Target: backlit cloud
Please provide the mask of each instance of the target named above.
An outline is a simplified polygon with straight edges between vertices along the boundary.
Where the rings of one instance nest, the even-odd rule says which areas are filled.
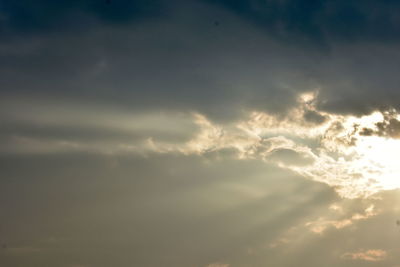
[[[343,259],[352,260],[358,260],[374,262],[379,261],[384,261],[387,256],[387,252],[383,250],[378,249],[376,250],[367,250],[358,252],[348,253],[343,254],[342,257]]]
[[[221,267],[362,266],[395,266],[399,265],[400,175],[400,52],[400,2],[391,0],[338,1],[328,0],[193,0],[181,1],[159,0],[18,0],[0,0],[0,266],[14,267],[21,266]]]

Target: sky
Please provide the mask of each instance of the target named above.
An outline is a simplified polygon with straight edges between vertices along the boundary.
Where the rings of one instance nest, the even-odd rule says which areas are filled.
[[[400,151],[400,2],[392,0],[306,0],[85,0],[18,0],[0,0],[0,266],[115,267],[289,267],[296,266],[319,267],[400,267]]]

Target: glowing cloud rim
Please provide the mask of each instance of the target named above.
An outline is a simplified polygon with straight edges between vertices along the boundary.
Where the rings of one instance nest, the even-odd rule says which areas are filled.
[[[186,154],[204,154],[226,150],[234,151],[239,159],[260,159],[294,171],[303,176],[329,185],[335,188],[340,195],[345,198],[360,198],[368,197],[380,191],[400,188],[400,166],[396,159],[400,157],[400,140],[394,137],[395,133],[391,131],[389,136],[383,129],[382,125],[389,125],[388,121],[398,120],[400,117],[395,110],[383,112],[376,111],[368,115],[360,117],[339,115],[318,111],[316,107],[316,101],[317,93],[311,92],[300,95],[298,99],[298,106],[293,109],[284,117],[260,112],[250,112],[248,119],[229,125],[217,125],[200,114],[194,114],[194,121],[201,128],[196,136],[184,144],[172,145],[149,140],[149,145],[156,151],[162,153],[177,151]],[[309,120],[306,114],[312,114],[318,120]]]

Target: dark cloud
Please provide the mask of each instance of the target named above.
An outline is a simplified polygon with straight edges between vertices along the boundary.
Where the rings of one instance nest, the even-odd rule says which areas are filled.
[[[397,117],[396,112],[397,111],[392,110],[391,111],[387,111],[383,113],[383,117],[382,121],[375,123],[375,127],[374,129],[368,128],[362,128],[359,133],[364,136],[370,136],[374,135],[395,138],[399,138],[400,136],[400,122]]]
[[[373,110],[399,106],[397,101],[399,77],[395,72],[399,63],[395,39],[392,43],[385,42],[385,36],[395,36],[395,23],[378,29],[380,19],[394,21],[397,2],[387,1],[379,2],[373,10],[373,2],[350,2],[346,4],[328,1],[317,1],[304,5],[297,1],[238,1],[234,2],[214,1],[190,1],[185,3],[149,1],[116,1],[109,5],[101,1],[64,1],[57,5],[52,2],[2,1],[3,26],[11,33],[16,33],[13,38],[3,38],[0,45],[2,94],[26,95],[32,98],[63,99],[67,102],[75,101],[112,103],[134,109],[158,109],[193,110],[199,111],[219,120],[233,119],[240,116],[242,110],[264,110],[276,113],[284,113],[295,104],[298,93],[319,89],[318,108],[332,112],[364,114]],[[311,44],[301,44],[304,35],[308,39],[329,44],[329,50],[317,48]],[[282,41],[276,35],[281,26],[287,38],[293,45]],[[86,20],[91,22],[71,24],[68,20],[75,21]],[[253,20],[263,28],[255,27],[246,20]],[[216,28],[213,23],[217,19],[221,24]],[[323,36],[338,36],[329,38]]]
[[[64,31],[73,30],[77,31],[90,28],[87,26],[93,26],[91,19],[100,21],[106,24],[116,24],[122,25],[131,22],[135,22],[141,19],[163,15],[164,11],[163,1],[157,0],[152,0],[148,1],[138,0],[133,1],[123,0],[114,1],[108,4],[105,0],[93,0],[85,1],[73,0],[71,1],[63,0],[55,2],[48,0],[32,1],[26,0],[18,1],[4,0],[0,2],[1,21],[2,23],[0,27],[2,34],[8,34],[12,35],[17,34],[44,34],[50,32]]]
[[[360,135],[365,136],[369,136],[373,135],[374,132],[375,131],[369,128],[363,128],[362,130],[361,128]]]
[[[33,37],[18,41],[10,41],[3,44],[2,63],[4,86],[6,93],[17,94],[26,94],[34,98],[49,97],[68,98],[64,101],[111,102],[137,109],[146,108],[196,110],[208,113],[216,117],[236,117],[242,108],[252,108],[282,111],[295,102],[295,91],[303,90],[310,82],[304,80],[304,74],[298,71],[296,66],[289,67],[289,57],[283,61],[263,45],[274,46],[282,55],[288,53],[247,27],[239,24],[235,18],[223,11],[212,11],[227,18],[223,30],[217,30],[206,22],[200,14],[193,18],[178,14],[173,19],[156,23],[144,24],[140,27],[132,25],[116,29],[98,25],[89,31],[79,32],[56,33],[45,37]],[[23,49],[9,53],[17,46],[21,46],[23,41]],[[186,7],[185,12],[194,11],[192,7]],[[292,51],[293,57],[304,57]],[[205,13],[210,8],[200,7]],[[300,66],[305,64],[300,60]]]
[[[290,41],[297,40],[301,42],[308,42],[315,43],[319,45],[329,45],[330,40],[349,41],[374,41],[381,42],[398,40],[399,24],[399,17],[397,11],[400,6],[398,2],[391,0],[379,1],[378,3],[372,0],[364,1],[359,1],[355,0],[343,2],[331,0],[316,0],[308,1],[307,4],[300,0],[269,1],[247,0],[240,1],[218,0],[206,0],[208,2],[221,5],[233,11],[240,16],[249,21],[278,38],[285,41]]]
[[[330,204],[341,201],[332,188],[259,161],[238,160],[239,152],[231,147],[227,137],[226,148],[199,156],[182,155],[176,151],[168,154],[99,153],[100,148],[136,145],[152,137],[161,143],[180,144],[192,139],[199,130],[188,113],[199,112],[224,127],[251,111],[265,111],[275,114],[274,119],[284,118],[292,107],[299,107],[299,94],[314,91],[318,97],[310,103],[312,110],[306,108],[301,125],[322,124],[326,118],[323,112],[358,115],[400,107],[398,34],[400,2],[387,0],[379,1],[243,1],[208,0],[204,1],[102,1],[0,1],[0,142],[2,151],[18,151],[22,153],[0,153],[0,242],[8,245],[0,253],[0,265],[9,266],[80,266],[204,266],[216,262],[242,266],[365,266],[365,262],[343,261],[341,255],[364,249],[383,249],[392,255],[398,246],[392,229],[398,216],[392,204],[398,202],[394,192],[383,194],[383,201],[374,200],[382,214],[370,220],[360,220],[340,230],[331,224],[365,212],[366,204],[360,200],[343,201],[343,212],[330,217],[327,230],[320,235],[312,233],[306,226],[308,222],[326,219]],[[399,119],[390,113],[373,129],[360,129],[360,134],[398,137]],[[295,150],[279,149],[271,154],[273,160],[300,168],[312,161]],[[353,136],[340,137],[344,125],[338,121],[325,132],[337,144],[356,145]],[[91,146],[83,149],[56,150],[68,141],[74,146]],[[395,256],[387,262],[377,262],[376,266],[395,265]],[[210,126],[210,133],[204,132],[205,141],[212,139],[215,129]],[[320,144],[315,140],[315,152]]]
[[[377,134],[379,135],[392,137],[395,138],[399,138],[400,136],[400,122],[395,115],[396,114],[385,114],[384,118],[385,119],[381,122],[376,123],[378,130]]]
[[[342,3],[314,1],[309,5],[303,5],[296,1],[264,2],[245,1],[237,2],[203,2],[189,1],[184,4],[175,2],[164,3],[141,1],[116,1],[109,5],[99,1],[84,2],[65,1],[60,4],[4,1],[3,6],[4,25],[8,32],[15,33],[14,37],[2,38],[0,46],[2,95],[27,96],[31,98],[46,98],[50,101],[62,99],[66,102],[111,103],[137,110],[169,109],[202,112],[218,120],[235,119],[245,110],[263,110],[276,113],[284,113],[295,104],[298,93],[319,89],[318,108],[332,112],[362,114],[368,113],[375,109],[385,109],[399,106],[397,99],[398,93],[399,76],[395,73],[399,63],[395,39],[391,43],[378,34],[390,31],[386,35],[395,30],[385,27],[373,30],[381,24],[376,22],[377,18],[383,17],[395,20],[396,3],[387,1],[376,4],[377,9],[367,8],[374,4],[369,1],[362,5],[357,2]],[[351,12],[344,17],[351,20],[343,30],[328,26],[336,20],[342,22],[342,8],[364,14],[366,22],[362,22]],[[301,44],[303,36],[330,44],[328,49],[320,49],[311,44]],[[281,41],[272,30],[282,24],[291,43]],[[320,34],[344,36],[347,29],[356,40],[339,41],[334,38],[322,38]],[[266,31],[246,21],[254,17],[268,26]],[[71,26],[65,21],[85,19],[91,23],[76,23]],[[357,32],[361,32],[365,38],[357,39]],[[217,19],[221,24],[216,28],[213,23]],[[360,31],[357,23],[361,23],[364,31]],[[55,31],[46,27],[59,27]],[[23,30],[32,34],[22,34]],[[114,21],[113,16],[121,20]]]
[[[198,2],[202,2],[222,7],[253,23],[268,34],[285,41],[295,40],[329,44],[331,38],[346,41],[383,41],[398,40],[397,34],[399,30],[398,24],[399,18],[396,11],[400,6],[397,1],[387,0],[377,2],[372,0],[359,2],[355,0],[343,2],[320,0],[312,0],[306,4],[299,0],[273,1],[244,0],[238,1],[212,0],[203,0],[201,1],[189,1],[189,5],[197,5]],[[151,18],[158,18],[167,15],[171,10],[180,6],[187,6],[188,3],[174,1],[152,0],[148,1],[140,0],[131,1],[121,0],[109,2],[105,0],[76,1],[58,1],[42,0],[33,2],[28,0],[18,1],[3,0],[0,5],[2,13],[2,29],[6,32],[17,31],[23,33],[60,30],[70,27],[74,29],[85,28],[85,17],[91,17],[107,24],[117,24],[121,25]],[[209,23],[214,24],[224,22],[224,17],[216,17]]]
[[[316,124],[320,124],[326,121],[326,117],[315,111],[311,110],[306,110],[303,116],[306,121],[309,122]]]

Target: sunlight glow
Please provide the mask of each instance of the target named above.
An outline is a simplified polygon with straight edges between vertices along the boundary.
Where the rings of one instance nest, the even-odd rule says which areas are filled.
[[[325,183],[335,188],[339,195],[345,198],[361,198],[368,197],[380,191],[400,188],[400,165],[397,160],[400,156],[400,117],[395,110],[383,111],[377,111],[361,117],[340,115],[319,111],[315,105],[316,93],[306,93],[299,96],[298,105],[288,112],[285,117],[279,117],[275,115],[257,111],[250,112],[248,118],[233,124],[217,125],[201,114],[194,114],[194,121],[198,126],[200,130],[192,139],[183,144],[168,144],[151,140],[151,147],[156,151],[162,153],[177,151],[184,154],[195,154],[199,155],[223,151],[241,159],[256,159],[288,169],[313,180]],[[319,119],[315,121],[310,121],[304,116],[312,112]]]
[[[359,118],[350,116],[333,118],[330,125],[332,125],[340,121],[341,129],[333,131],[326,131],[324,135],[316,162],[312,165],[305,168],[296,168],[295,170],[303,175],[310,176],[314,179],[331,185],[338,188],[339,193],[345,197],[351,198],[371,195],[382,190],[387,190],[400,188],[400,165],[398,160],[400,157],[400,140],[383,134],[376,126],[385,122],[385,116],[380,112],[375,112],[371,114]],[[368,135],[362,134],[363,129],[367,129],[371,132]]]
[[[358,153],[357,159],[353,163],[355,168],[359,169],[362,174],[366,177],[374,180],[384,189],[391,189],[400,188],[400,166],[399,162],[400,154],[400,140],[375,136],[369,136],[365,137],[360,137],[357,143],[356,150]]]

